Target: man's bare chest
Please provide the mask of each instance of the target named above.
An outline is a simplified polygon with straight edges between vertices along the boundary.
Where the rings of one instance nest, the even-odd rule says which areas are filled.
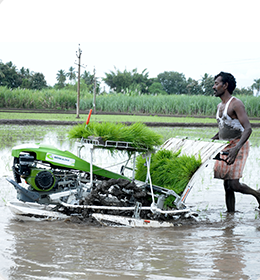
[[[236,114],[234,114],[234,111],[231,105],[232,104],[230,104],[227,109],[226,113],[230,118],[234,119],[238,118],[236,116]],[[226,107],[226,103],[222,104],[221,102],[218,107],[218,114],[220,118],[222,118]]]

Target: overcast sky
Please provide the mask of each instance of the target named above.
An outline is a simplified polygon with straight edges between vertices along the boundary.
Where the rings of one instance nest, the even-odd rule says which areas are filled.
[[[31,71],[43,73],[49,85],[55,85],[57,71],[62,69],[68,72],[70,66],[75,67],[76,53],[79,44],[82,51],[82,63],[86,66],[85,70],[92,72],[95,66],[98,77],[105,77],[105,72],[113,71],[115,67],[122,71],[137,68],[139,73],[146,69],[149,73],[149,77],[154,77],[165,71],[176,71],[184,74],[186,78],[192,78],[198,80],[206,73],[213,76],[222,71],[230,72],[236,77],[239,88],[252,86],[254,79],[260,79],[260,71],[259,0],[253,0],[158,0],[44,0],[0,0],[0,59],[4,63],[11,61],[19,68],[24,67]]]

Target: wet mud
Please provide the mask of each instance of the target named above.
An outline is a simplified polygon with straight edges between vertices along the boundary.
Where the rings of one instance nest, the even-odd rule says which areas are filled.
[[[123,179],[110,179],[101,181],[95,186],[91,192],[85,199],[81,201],[81,205],[109,206],[118,207],[135,207],[136,203],[140,204],[140,209],[144,206],[150,206],[152,202],[149,185],[145,188],[140,188],[133,182]],[[85,223],[95,225],[98,223],[93,219],[92,214],[97,213],[112,215],[118,215],[124,217],[134,217],[134,210],[99,210],[79,208],[75,211],[68,208],[62,212],[72,216],[67,221],[79,223]],[[168,215],[156,213],[152,213],[150,210],[148,211],[141,210],[139,216],[141,219],[154,220],[161,222],[165,222],[166,221],[173,224],[173,226],[188,225],[196,224],[198,222],[191,217],[187,218],[185,214],[173,215]]]

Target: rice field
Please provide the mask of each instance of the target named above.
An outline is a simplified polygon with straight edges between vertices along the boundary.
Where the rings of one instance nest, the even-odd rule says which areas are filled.
[[[18,142],[25,142],[34,140],[39,143],[44,138],[47,133],[57,133],[58,141],[61,143],[68,140],[68,135],[69,131],[74,127],[72,126],[65,126],[57,125],[53,126],[49,125],[48,126],[30,125],[26,126],[14,125],[0,125],[0,149],[4,147],[10,147],[14,146]],[[218,128],[213,128],[209,127],[206,129],[202,127],[172,127],[151,127],[150,129],[159,134],[163,136],[163,141],[173,137],[187,137],[193,139],[209,139],[216,134]],[[260,147],[260,128],[253,128],[252,136],[249,138],[251,146],[256,147]],[[74,141],[73,139],[71,143]]]

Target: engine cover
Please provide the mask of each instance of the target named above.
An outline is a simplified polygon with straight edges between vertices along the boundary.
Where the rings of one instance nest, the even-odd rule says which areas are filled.
[[[56,182],[55,177],[52,172],[51,170],[41,169],[36,168],[32,168],[31,171],[30,176],[26,177],[26,182],[32,186],[35,190],[40,191],[49,191],[54,187]]]

